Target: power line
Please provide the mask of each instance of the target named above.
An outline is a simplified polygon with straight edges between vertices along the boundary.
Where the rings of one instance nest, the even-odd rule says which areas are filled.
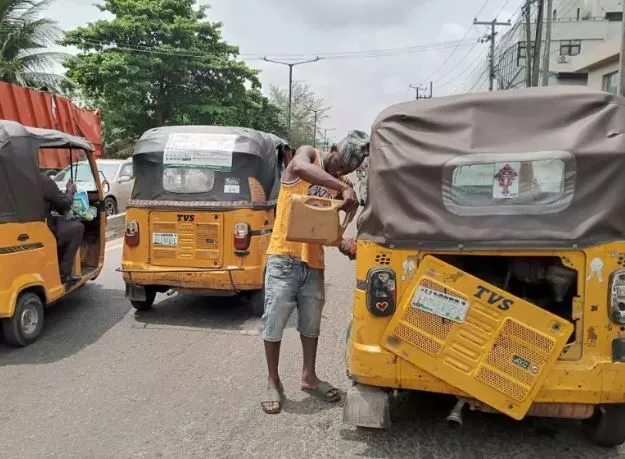
[[[348,51],[340,53],[328,54],[320,54],[318,57],[328,60],[336,60],[369,58],[399,56],[409,54],[417,54],[434,50],[445,49],[455,46],[462,46],[464,43],[457,41],[451,41],[420,45],[410,47],[357,51]],[[223,57],[223,54],[217,55],[213,55],[206,53],[192,52],[178,48],[168,49],[156,48],[152,46],[121,44],[84,39],[79,42],[95,47],[99,47],[103,50],[115,50],[157,54],[160,55],[199,58]],[[235,56],[247,61],[256,60],[264,60],[264,56],[249,54],[239,54]],[[287,61],[296,60],[292,57],[282,60]],[[311,56],[300,55],[302,59]],[[279,57],[272,56],[272,58],[279,59]]]
[[[451,58],[456,51],[458,47],[456,47],[447,57],[441,64],[427,80],[432,80],[436,75],[447,63]],[[482,12],[490,0],[485,0],[478,11],[474,16],[475,17],[479,16]],[[467,28],[463,37],[461,40],[462,41],[466,39],[469,33],[474,27],[473,23],[471,26]]]

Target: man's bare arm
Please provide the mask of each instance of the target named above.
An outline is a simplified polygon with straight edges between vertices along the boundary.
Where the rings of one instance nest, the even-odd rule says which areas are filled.
[[[329,174],[321,168],[314,165],[316,154],[314,149],[309,146],[302,146],[297,151],[292,161],[292,171],[294,175],[311,184],[325,187],[337,191],[342,192],[349,188],[349,185]]]

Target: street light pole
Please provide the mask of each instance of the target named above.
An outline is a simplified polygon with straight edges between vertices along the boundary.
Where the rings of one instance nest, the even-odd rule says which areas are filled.
[[[292,62],[293,63],[268,59],[267,57],[264,57],[264,61],[277,64],[289,66],[289,84],[288,117],[288,141],[292,143],[291,134],[291,127],[292,93],[292,85],[293,67],[295,66],[319,61],[320,60],[319,56],[314,59],[304,61]]]
[[[314,122],[313,143],[313,147],[317,148],[316,147],[316,143],[317,125],[318,114],[319,112],[323,112],[328,110],[332,107],[326,107],[328,108],[314,109],[307,109],[310,111],[314,113]]]
[[[334,128],[325,128],[324,131],[324,144],[327,149],[328,142],[328,138],[327,135],[328,131],[333,131],[336,129]]]

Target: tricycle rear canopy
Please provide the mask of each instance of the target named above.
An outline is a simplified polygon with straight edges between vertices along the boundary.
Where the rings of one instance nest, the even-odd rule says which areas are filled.
[[[395,247],[443,249],[533,246],[538,247],[588,245],[624,238],[625,231],[625,99],[609,94],[578,87],[551,87],[458,96],[405,103],[390,107],[377,118],[372,129],[368,179],[368,201],[358,221],[360,238]]]
[[[14,121],[0,120],[0,223],[40,221],[45,218],[45,211],[42,193],[40,189],[38,157],[41,149],[52,148],[78,149],[88,152],[94,151],[92,144],[85,139],[53,130],[26,127]]]
[[[269,204],[276,199],[279,188],[279,178],[277,164],[277,149],[287,142],[274,135],[246,128],[210,126],[168,126],[149,130],[141,137],[134,148],[133,161],[136,178],[131,204],[139,207],[144,205],[157,206],[171,202],[183,204],[209,204],[217,207],[221,203],[251,203],[250,178],[261,187],[265,198],[263,204]]]

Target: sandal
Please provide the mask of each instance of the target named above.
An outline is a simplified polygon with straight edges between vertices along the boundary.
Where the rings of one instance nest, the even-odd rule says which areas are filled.
[[[301,389],[312,396],[317,398],[328,403],[333,403],[338,402],[341,398],[337,388],[336,388],[327,382],[320,382],[315,388],[303,387]]]
[[[261,401],[261,406],[263,410],[266,414],[279,414],[282,409],[282,403],[284,399],[284,390],[282,384],[278,387],[273,386],[267,388],[265,399],[264,401]],[[266,406],[271,404],[275,404],[278,406],[274,409],[270,409]]]

